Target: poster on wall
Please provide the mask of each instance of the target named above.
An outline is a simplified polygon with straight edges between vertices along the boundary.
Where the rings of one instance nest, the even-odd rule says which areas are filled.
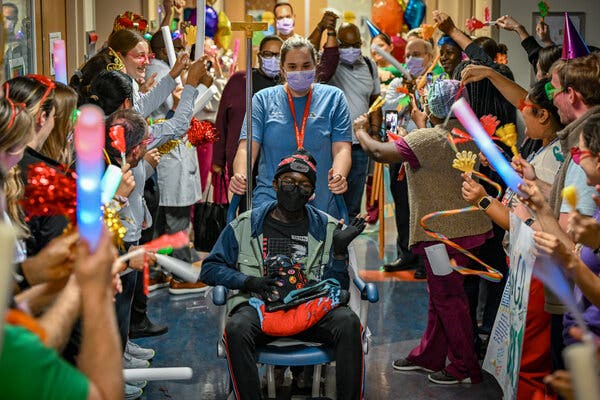
[[[533,239],[533,230],[511,212],[510,217],[510,262],[509,275],[490,337],[488,347],[482,368],[494,376],[504,393],[504,399],[511,400],[516,400],[523,343],[531,280],[535,258],[533,251],[535,247]]]
[[[550,39],[556,44],[562,44],[563,40],[564,20],[564,12],[549,12],[543,21],[548,25],[549,29]],[[569,17],[582,38],[585,39],[585,12],[569,12]],[[531,32],[536,32],[536,26],[541,17],[539,12],[534,12],[532,18],[532,28]],[[535,36],[541,46],[545,46],[536,35]]]

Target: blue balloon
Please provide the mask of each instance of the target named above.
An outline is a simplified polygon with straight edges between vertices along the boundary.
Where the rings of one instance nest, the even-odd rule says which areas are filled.
[[[410,29],[418,28],[422,23],[425,17],[426,11],[426,5],[423,0],[409,0],[404,12],[404,21]]]
[[[205,23],[205,34],[209,37],[214,38],[218,28],[218,14],[215,9],[210,6],[206,6]]]

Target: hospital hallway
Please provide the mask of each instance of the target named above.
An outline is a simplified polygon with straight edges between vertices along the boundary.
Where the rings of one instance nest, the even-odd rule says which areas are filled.
[[[431,383],[427,378],[427,373],[418,371],[404,372],[395,371],[392,367],[393,361],[406,355],[418,342],[426,326],[428,294],[425,281],[414,281],[413,270],[387,273],[380,270],[381,263],[378,258],[378,233],[364,233],[354,241],[361,275],[365,281],[376,282],[380,296],[379,303],[371,304],[369,309],[368,326],[372,336],[366,360],[366,386],[365,399],[370,400],[397,399],[484,400],[502,399],[501,390],[492,377],[484,372],[484,382],[479,384],[442,385]],[[226,359],[217,358],[218,310],[212,303],[210,290],[205,298],[203,293],[175,296],[169,294],[167,288],[150,293],[149,313],[152,320],[169,326],[169,332],[162,336],[135,340],[139,345],[156,349],[156,355],[152,362],[151,367],[187,366],[193,368],[194,377],[187,381],[159,381],[149,382],[142,399],[151,400],[178,399],[226,400],[229,392],[229,378]],[[386,218],[386,257],[391,260],[395,255],[395,229],[392,218]],[[304,395],[290,394],[290,386],[284,386],[277,391],[278,399],[310,399],[310,390]]]

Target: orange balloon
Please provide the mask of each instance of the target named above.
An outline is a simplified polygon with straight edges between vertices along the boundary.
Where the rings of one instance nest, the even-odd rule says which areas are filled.
[[[398,0],[374,0],[372,7],[372,21],[381,31],[392,37],[402,32],[402,26],[404,22],[404,17],[403,15],[404,11]]]

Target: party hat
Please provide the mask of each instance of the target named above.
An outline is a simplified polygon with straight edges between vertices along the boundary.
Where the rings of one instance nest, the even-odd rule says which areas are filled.
[[[380,29],[375,26],[369,19],[365,19],[365,21],[369,29],[370,34],[372,38],[382,33]]]
[[[579,33],[576,29],[569,17],[567,12],[565,12],[564,27],[564,33],[562,55],[562,60],[569,60],[591,54],[587,46]]]

